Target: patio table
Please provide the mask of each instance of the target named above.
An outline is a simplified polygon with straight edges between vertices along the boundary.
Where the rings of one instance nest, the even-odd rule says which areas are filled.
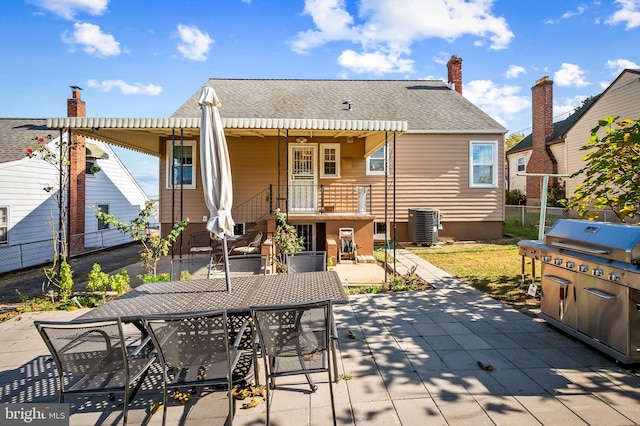
[[[250,305],[261,305],[297,303],[331,298],[333,304],[345,304],[349,302],[336,271],[326,271],[292,274],[260,275],[232,277],[232,290],[227,292],[224,278],[166,282],[145,284],[82,315],[77,319],[98,319],[119,317],[126,322],[139,323],[143,317],[160,314],[190,313],[224,309],[230,314],[248,314]]]

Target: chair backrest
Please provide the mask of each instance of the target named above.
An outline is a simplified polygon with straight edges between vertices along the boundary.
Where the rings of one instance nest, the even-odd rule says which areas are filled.
[[[254,237],[250,243],[248,243],[248,246],[254,247],[258,247],[260,244],[262,240],[263,234],[262,232],[258,232]]]
[[[304,251],[293,254],[287,253],[285,257],[285,261],[288,273],[314,272],[319,271],[326,271],[326,251]]]
[[[82,375],[107,373],[119,371],[128,372],[127,354],[120,319],[65,322],[36,321],[35,325],[50,351],[60,373],[77,374]]]
[[[158,353],[158,357],[162,365],[168,368],[175,368],[180,369],[192,367],[196,369],[229,360],[229,341],[226,311],[211,311],[186,315],[162,315],[143,319],[143,323],[149,334]]]
[[[228,256],[230,273],[237,275],[266,275],[267,255],[255,254],[249,254],[247,255],[238,255]]]
[[[281,374],[287,370],[291,372],[319,368],[328,368],[328,356],[331,321],[331,300],[321,300],[311,302],[283,305],[257,306],[251,307],[252,316],[259,335],[260,343],[264,355],[271,357],[288,357],[289,361],[279,363],[278,369]]]
[[[212,240],[209,231],[199,231],[191,234],[189,241],[189,247],[212,247]]]

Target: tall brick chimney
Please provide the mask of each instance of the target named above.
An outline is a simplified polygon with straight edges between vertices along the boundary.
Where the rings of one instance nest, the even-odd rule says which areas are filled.
[[[457,55],[453,55],[447,63],[448,79],[448,83],[452,84],[455,91],[462,95],[462,58],[457,57]]]
[[[526,168],[526,173],[553,174],[557,173],[557,163],[547,144],[553,133],[553,81],[549,79],[547,75],[537,80],[532,89],[532,152]],[[542,192],[541,186],[542,178],[535,176],[528,176],[526,188],[527,202],[528,205],[540,205]],[[550,178],[549,182],[552,186],[558,178]]]
[[[68,213],[69,221],[70,246],[69,248],[70,254],[76,254],[84,251],[85,216],[86,164],[86,144],[85,137],[72,134],[72,142],[70,156],[69,205],[69,209]],[[86,103],[81,100],[80,87],[76,86],[71,86],[72,92],[72,97],[67,100],[67,117],[86,117]]]

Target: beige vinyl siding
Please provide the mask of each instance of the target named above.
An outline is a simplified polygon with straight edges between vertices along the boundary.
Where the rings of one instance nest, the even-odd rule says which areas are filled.
[[[444,222],[503,221],[504,183],[504,147],[502,135],[405,135],[398,137],[396,144],[397,153],[396,164],[396,218],[398,222],[408,221],[408,209],[413,208],[439,208],[444,216]],[[498,180],[496,188],[469,188],[469,140],[480,141],[498,141]],[[384,183],[381,182],[374,191],[374,214],[383,216],[384,212]],[[393,187],[389,187],[389,193],[391,203]],[[393,168],[389,172],[393,177]]]
[[[593,128],[597,126],[599,120],[607,116],[618,116],[625,118],[636,119],[640,117],[640,104],[638,100],[640,96],[640,83],[638,72],[626,72],[606,90],[606,91],[576,123],[567,134],[567,172],[571,174],[581,169],[584,165],[582,159],[587,152],[579,150],[582,146],[586,145]],[[575,190],[575,186],[585,179],[581,176],[567,180],[567,195],[571,196]]]
[[[407,221],[408,209],[416,207],[439,208],[445,216],[445,222],[503,221],[504,164],[503,135],[407,135],[397,136],[396,217],[398,222]],[[239,138],[229,137],[228,141],[234,188],[234,207],[253,197],[271,184],[277,184],[278,138],[243,137]],[[339,178],[318,179],[318,185],[347,184],[358,186],[372,185],[371,197],[374,215],[381,220],[385,217],[385,191],[388,196],[389,214],[391,220],[393,196],[393,151],[390,154],[390,170],[386,192],[384,176],[366,176],[365,139],[357,139],[348,144],[345,137],[309,137],[307,143],[341,143],[341,174]],[[498,188],[469,188],[469,140],[480,141],[498,141]],[[202,223],[202,217],[209,214],[203,201],[199,159],[199,152],[196,152],[196,190],[187,189],[183,191],[184,214],[179,213],[180,191],[175,191],[175,220],[188,217],[191,223]],[[166,153],[163,153],[161,172],[162,189],[160,202],[161,222],[168,224],[171,220],[172,190],[165,189],[166,175]],[[281,185],[287,185],[286,140],[282,137],[280,146],[281,166]],[[391,141],[388,148],[394,149]]]
[[[550,145],[550,149],[557,163],[557,174],[566,174],[567,172],[566,154],[565,143],[561,142],[562,143],[557,143]]]
[[[508,155],[508,170],[509,190],[519,190],[521,193],[526,194],[526,176],[518,176],[517,164],[519,158],[525,158],[525,172],[526,170],[526,165],[528,162],[531,155],[531,150],[525,150],[527,151],[522,151]]]

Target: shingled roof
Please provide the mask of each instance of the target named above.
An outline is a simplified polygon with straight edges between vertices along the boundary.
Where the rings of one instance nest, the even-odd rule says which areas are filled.
[[[601,95],[597,95],[590,98],[578,109],[572,114],[564,120],[553,123],[553,134],[547,139],[547,144],[562,142],[566,133],[573,125],[589,108]],[[517,144],[508,150],[506,154],[510,154],[525,150],[532,149],[532,134],[529,134]]]
[[[222,104],[220,113],[223,118],[269,118],[298,119],[407,121],[408,132],[483,133],[504,133],[506,129],[476,106],[450,88],[442,80],[284,80],[262,79],[216,79],[207,80],[206,85],[214,88]],[[171,117],[199,117],[201,113],[197,103],[202,89],[198,89]]]
[[[46,119],[8,118],[0,118],[0,163],[15,161],[25,158],[26,149],[34,142],[29,138],[34,137],[46,137],[49,135],[57,136],[54,131],[46,126]]]

